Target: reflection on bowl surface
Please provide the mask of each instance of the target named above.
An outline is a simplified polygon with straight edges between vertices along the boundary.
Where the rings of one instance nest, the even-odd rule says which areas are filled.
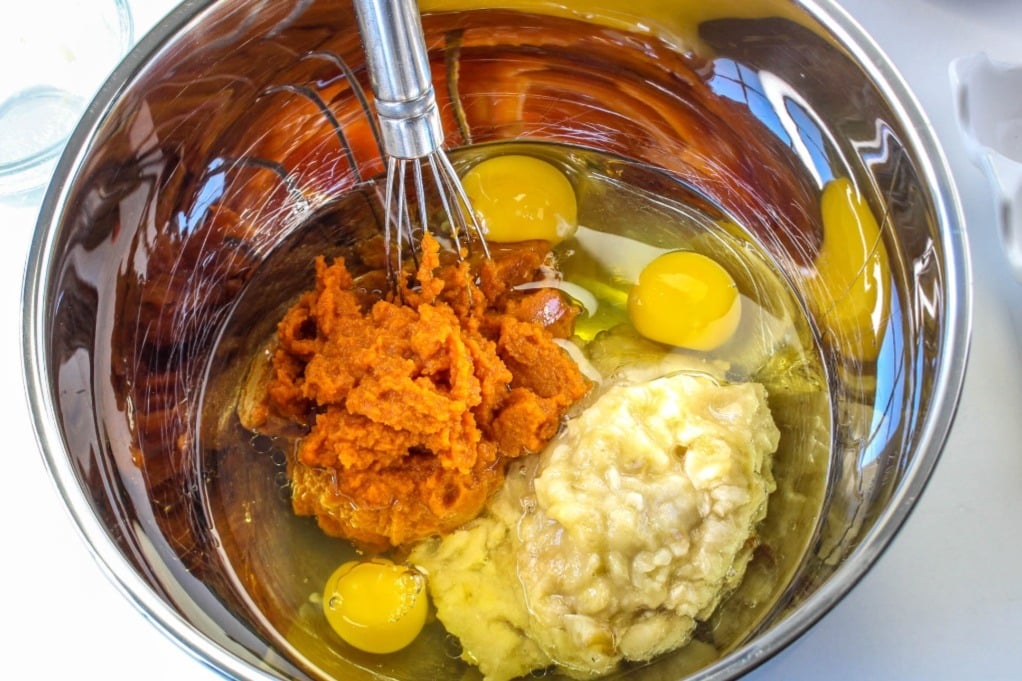
[[[739,675],[801,633],[854,584],[894,534],[935,463],[961,384],[967,331],[963,243],[949,186],[914,116],[883,66],[855,62],[826,26],[836,20],[765,3],[751,14],[695,19],[694,12],[648,8],[651,30],[598,10],[586,18],[532,2],[526,11],[475,7],[426,13],[424,23],[449,147],[461,173],[489,157],[512,152],[544,159],[564,173],[577,197],[579,226],[550,252],[574,323],[564,335],[601,385],[577,405],[590,404],[638,367],[657,375],[704,374],[720,387],[762,384],[777,432],[776,449],[759,478],[771,494],[749,535],[737,541],[735,562],[705,611],[672,621],[664,636],[693,641],[663,655],[626,654],[631,637],[614,628],[606,671],[640,679]],[[423,633],[405,650],[381,656],[351,648],[330,630],[320,602],[323,585],[338,564],[381,546],[319,514],[319,526],[291,499],[310,420],[255,427],[244,414],[276,345],[278,324],[302,293],[316,288],[315,257],[341,258],[355,280],[381,279],[381,159],[359,39],[346,3],[232,0],[178,10],[122,71],[127,83],[104,111],[94,136],[78,142],[83,155],[48,197],[28,279],[26,330],[36,418],[54,473],[99,555],[155,618],[217,667],[240,677],[258,673],[285,678],[463,678],[470,674],[442,593]],[[708,255],[729,273],[740,295],[741,318],[731,339],[683,352],[634,336],[627,301],[636,275],[656,254],[682,249]],[[525,537],[533,502],[532,477],[556,456],[495,459],[494,466],[511,466],[523,515],[512,522]],[[415,539],[382,544],[394,560],[429,554]],[[502,490],[483,511],[482,524],[501,517]],[[522,546],[514,565],[538,569]]]

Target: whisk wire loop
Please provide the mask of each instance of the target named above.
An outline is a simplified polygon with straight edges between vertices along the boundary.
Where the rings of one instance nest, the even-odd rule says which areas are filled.
[[[454,214],[462,211],[456,208],[452,208],[448,192],[450,188],[450,178],[441,174],[437,161],[438,156],[447,157],[441,152],[437,152],[439,153],[428,155],[427,160],[433,175],[436,185],[440,188],[439,195],[444,212],[451,227],[450,231],[454,245],[456,251],[460,254],[462,248],[456,221],[455,222]]]
[[[474,236],[478,242],[484,256],[489,259],[490,253],[485,237],[485,231],[480,223],[458,174],[446,153],[442,149],[429,157],[430,163],[433,167],[435,176],[438,172],[436,166],[440,167],[439,176],[443,178],[443,183],[446,191],[441,192],[445,213],[453,234],[466,234],[470,239]],[[459,203],[456,207],[450,207],[449,195],[455,196]],[[460,252],[460,241],[456,244]]]

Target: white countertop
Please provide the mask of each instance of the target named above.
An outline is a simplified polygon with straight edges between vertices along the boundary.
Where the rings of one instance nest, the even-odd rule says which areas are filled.
[[[1014,281],[1000,250],[991,193],[978,169],[970,164],[954,121],[947,66],[954,57],[981,50],[998,59],[1022,62],[1022,3],[1009,0],[846,0],[844,5],[886,51],[916,94],[943,144],[961,196],[970,235],[974,265],[974,328],[970,363],[959,411],[941,460],[927,488],[896,540],[862,582],[809,633],[747,677],[756,681],[817,679],[992,680],[1022,678],[1018,652],[1022,643],[1022,389],[1022,286]],[[74,529],[40,460],[23,396],[19,329],[22,275],[41,193],[14,201],[0,197],[0,229],[7,240],[0,257],[0,386],[7,386],[7,405],[9,491],[0,497],[5,558],[0,569],[7,665],[32,670],[31,677],[161,681],[221,678],[188,656],[147,622],[107,580]],[[139,36],[173,4],[171,0],[130,0]]]

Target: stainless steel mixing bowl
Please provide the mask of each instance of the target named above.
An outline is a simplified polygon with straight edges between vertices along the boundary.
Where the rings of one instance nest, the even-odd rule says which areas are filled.
[[[34,418],[45,460],[80,529],[104,570],[144,614],[195,657],[238,678],[423,678],[423,671],[305,654],[317,646],[266,613],[282,611],[273,567],[258,553],[237,557],[242,532],[288,536],[280,481],[259,472],[232,482],[241,497],[236,508],[223,508],[204,493],[218,474],[199,450],[210,424],[201,414],[213,346],[252,274],[339,194],[357,195],[382,169],[365,98],[365,72],[350,7],[335,0],[186,0],[135,48],[101,91],[68,145],[45,199],[28,267],[24,298],[24,364]],[[763,241],[793,279],[819,242],[816,191],[832,176],[852,177],[879,221],[890,264],[890,317],[877,358],[850,362],[828,353],[831,392],[828,484],[806,553],[794,563],[792,577],[747,638],[704,659],[678,653],[626,673],[636,679],[734,677],[752,668],[798,637],[854,586],[895,536],[927,482],[951,424],[965,369],[970,320],[967,244],[951,180],[925,118],[889,63],[852,20],[830,1],[585,3],[585,12],[544,1],[433,0],[425,20],[452,146],[507,140],[570,142],[660,168],[717,204]],[[253,329],[272,322],[282,294],[266,291],[266,314],[250,318]],[[352,231],[325,235],[319,247],[362,238]],[[295,284],[299,267],[277,267],[277,282]],[[343,209],[352,221],[372,207],[356,201]],[[217,530],[226,517],[236,530],[230,537]]]

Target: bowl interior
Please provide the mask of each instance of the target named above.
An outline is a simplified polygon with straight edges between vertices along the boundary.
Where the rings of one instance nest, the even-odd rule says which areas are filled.
[[[302,588],[290,589],[297,571],[318,577],[339,561],[300,551],[318,529],[290,515],[281,456],[268,442],[250,442],[249,460],[227,461],[215,445],[223,425],[214,408],[223,386],[244,383],[243,373],[218,375],[215,368],[257,350],[297,291],[308,287],[313,254],[349,252],[376,230],[377,180],[383,171],[359,39],[347,2],[232,0],[179,8],[132,54],[103,93],[92,127],[81,127],[47,201],[30,271],[28,308],[35,406],[50,462],[78,516],[98,521],[87,537],[118,579],[182,642],[229,673],[302,678],[460,678],[466,669],[453,657],[409,653],[384,664],[359,654],[337,655],[304,613],[310,606]],[[782,2],[707,11],[700,3],[636,3],[630,15],[608,3],[587,6],[585,16],[563,4],[442,1],[426,3],[425,27],[449,146],[464,165],[475,150],[499,143],[560,145],[607,155],[617,174],[642,173],[650,190],[734,224],[767,252],[809,313],[807,332],[819,341],[826,385],[795,394],[776,408],[815,414],[784,434],[793,456],[779,461],[778,480],[799,503],[767,517],[766,533],[802,532],[803,542],[753,563],[751,570],[772,573],[775,585],[766,597],[741,589],[691,646],[627,675],[648,679],[740,673],[792,640],[850,588],[893,536],[936,461],[964,369],[963,251],[951,190],[930,140],[920,138],[918,114],[890,71],[839,14]],[[829,309],[853,305],[838,292],[821,308],[809,276],[823,240],[821,190],[841,177],[856,187],[878,224],[887,266],[871,274],[885,301],[869,339],[849,342]],[[753,611],[736,634],[727,616]],[[441,650],[450,643],[440,636],[420,643]],[[858,342],[876,345],[864,354],[847,351]]]

